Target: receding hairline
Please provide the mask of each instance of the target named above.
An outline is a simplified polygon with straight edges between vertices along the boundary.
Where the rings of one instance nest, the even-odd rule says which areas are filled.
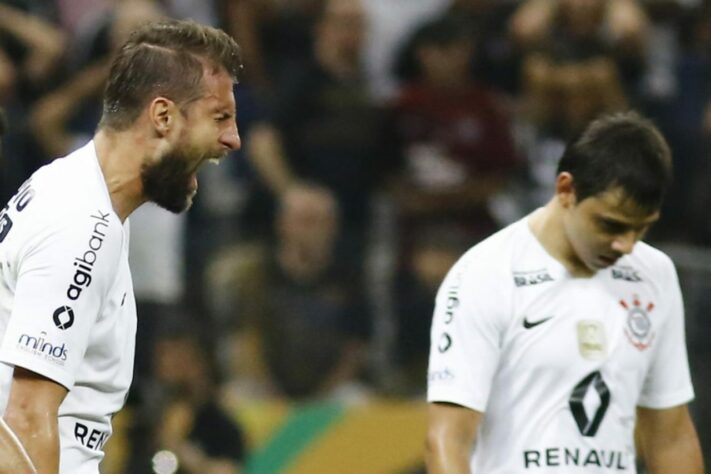
[[[190,105],[200,100],[206,96],[205,85],[205,77],[209,74],[218,74],[222,71],[229,75],[233,83],[238,83],[237,78],[223,65],[213,60],[207,55],[197,53],[188,49],[182,50],[168,46],[160,45],[147,41],[143,41],[132,45],[136,49],[144,47],[155,51],[159,51],[176,57],[182,53],[188,54],[201,64],[202,68],[202,73],[199,85],[195,90],[193,94],[178,101],[158,91],[155,92],[152,98],[148,99],[146,104],[150,104],[155,100],[161,98],[169,100],[177,105],[181,111],[185,112]]]
[[[187,53],[203,65],[203,71],[207,71],[210,67],[215,71],[223,70],[228,73],[235,84],[239,82],[236,75],[237,71],[232,71],[219,61],[217,61],[208,54],[201,54],[189,49],[181,49],[178,47],[171,47],[157,44],[147,41],[142,41],[132,45],[135,49],[145,47],[149,49],[161,51],[176,56],[182,53]]]

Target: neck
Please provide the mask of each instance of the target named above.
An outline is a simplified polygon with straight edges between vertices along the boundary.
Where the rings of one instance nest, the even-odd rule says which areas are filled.
[[[441,92],[442,93],[452,95],[457,95],[468,90],[469,82],[468,78],[456,75],[446,76],[436,76],[432,75],[426,78],[426,83],[428,83],[431,88]]]
[[[566,235],[563,219],[563,211],[558,203],[554,198],[544,207],[535,211],[530,215],[528,223],[531,230],[534,235],[549,254],[558,261],[575,277],[591,277],[596,273],[589,268],[579,259]]]
[[[277,257],[283,271],[293,279],[302,283],[311,282],[315,280],[322,275],[330,260],[330,253],[310,250],[307,246],[285,243],[280,246]]]
[[[141,164],[144,158],[140,151],[139,140],[129,131],[116,132],[100,129],[94,137],[94,142],[99,164],[110,195],[112,207],[122,222],[138,207],[146,201],[143,192],[141,177]]]

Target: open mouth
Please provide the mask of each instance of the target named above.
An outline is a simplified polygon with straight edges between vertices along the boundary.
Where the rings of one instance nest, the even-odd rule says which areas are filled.
[[[189,188],[194,194],[198,188],[198,181],[197,176],[198,172],[206,162],[213,165],[219,165],[222,160],[227,156],[223,155],[218,157],[214,156],[201,159],[198,163],[189,174]]]

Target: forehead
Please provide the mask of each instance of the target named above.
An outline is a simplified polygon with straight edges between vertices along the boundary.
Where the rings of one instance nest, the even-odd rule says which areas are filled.
[[[620,188],[615,188],[587,198],[579,204],[585,210],[596,216],[616,220],[622,222],[643,224],[655,222],[659,217],[659,209],[652,209],[641,207]]]
[[[218,110],[230,112],[234,112],[236,106],[233,89],[234,85],[232,78],[223,68],[214,68],[206,67],[203,76],[203,94],[198,101],[202,107],[212,110]]]

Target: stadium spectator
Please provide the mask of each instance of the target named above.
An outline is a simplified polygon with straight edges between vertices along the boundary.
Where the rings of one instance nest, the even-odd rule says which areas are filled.
[[[396,323],[396,334],[394,346],[391,350],[396,370],[389,376],[395,380],[392,390],[402,396],[420,396],[426,391],[426,378],[422,375],[426,373],[429,352],[427,348],[430,337],[431,319],[437,290],[448,270],[463,252],[473,244],[470,234],[460,228],[443,225],[433,225],[420,229],[409,239],[407,258],[401,264],[394,283],[394,300]]]
[[[708,185],[711,172],[708,159],[711,148],[711,87],[709,81],[711,77],[711,6],[706,5],[689,11],[684,17],[679,30],[680,44],[684,46],[675,63],[675,81],[678,86],[669,107],[670,114],[665,121],[670,144],[675,151],[675,184],[667,202],[662,217],[665,229],[659,234],[668,240],[706,245],[711,237],[711,222],[708,215],[708,207],[711,202],[711,190]]]
[[[386,146],[389,142],[384,135],[384,121],[380,110],[370,101],[361,64],[364,29],[364,13],[360,0],[327,0],[323,6],[316,24],[312,58],[292,71],[283,88],[273,120],[254,125],[249,136],[248,157],[274,195],[279,199],[294,193],[293,202],[298,202],[303,188],[302,181],[312,182],[328,189],[336,198],[340,212],[342,231],[339,238],[350,248],[356,262],[362,259],[364,253],[366,230],[370,217],[371,196],[380,179],[380,170],[386,167],[389,159]],[[263,212],[260,216],[268,218],[262,228],[267,229],[271,227],[273,213]]]
[[[403,163],[393,175],[394,197],[400,228],[398,245],[401,263],[397,276],[395,302],[397,309],[397,351],[399,363],[413,368],[417,358],[423,372],[426,365],[426,345],[432,305],[431,299],[424,305],[414,304],[430,295],[453,262],[452,257],[498,228],[498,223],[489,209],[489,200],[507,184],[519,163],[510,131],[511,120],[500,97],[471,77],[471,66],[474,55],[474,38],[469,24],[457,18],[447,16],[424,24],[416,32],[402,60],[401,73],[404,77],[402,91],[393,107],[394,127]],[[423,380],[416,378],[409,385],[423,389]],[[423,295],[413,298],[416,289],[422,290]],[[439,268],[440,274],[430,274],[434,268]]]
[[[64,54],[67,41],[66,35],[56,24],[56,13],[49,5],[43,5],[39,2],[3,0],[0,4],[0,62],[3,66],[0,74],[0,78],[4,78],[5,87],[0,88],[0,100],[7,99],[2,93],[12,91],[26,101],[31,100],[33,95],[45,89],[56,72]]]
[[[38,96],[50,88],[61,71],[61,65],[67,43],[67,36],[56,24],[56,13],[53,7],[53,2],[38,2],[30,0],[1,0],[0,5],[0,106],[4,106],[13,119],[9,125],[5,139],[5,146],[8,152],[3,168],[3,180],[0,184],[0,202],[5,202],[17,188],[32,172],[45,163],[33,145],[29,136],[27,115],[28,109]]]
[[[293,0],[286,2],[275,0],[235,0],[225,4],[225,15],[230,33],[238,40],[243,49],[246,72],[246,81],[255,88],[266,103],[271,103],[274,95],[278,95],[277,87],[283,82],[283,78],[289,78],[291,68],[309,58],[313,40],[312,35],[315,22],[324,0]]]
[[[587,122],[602,114],[623,110],[627,103],[615,63],[603,57],[577,61],[561,61],[542,55],[535,54],[528,57],[523,63],[523,94],[515,128],[518,145],[526,161],[526,176],[509,189],[513,208],[517,209],[513,214],[520,217],[546,202],[551,191],[558,159],[566,143],[579,133]]]
[[[519,93],[520,87],[520,67],[521,53],[508,30],[508,23],[512,13],[518,5],[518,1],[482,0],[453,0],[446,14],[467,22],[475,35],[475,52],[472,65],[477,79],[489,87],[506,93],[512,96]]]
[[[199,339],[200,330],[187,332],[183,330],[176,333],[162,333],[155,347],[156,367],[155,374],[163,392],[157,410],[160,414],[152,446],[155,452],[168,451],[176,455],[180,474],[237,474],[242,471],[246,455],[244,436],[240,427],[221,405],[219,395],[219,375],[213,355],[207,348],[215,344],[204,345]],[[156,472],[145,469],[151,465],[147,461],[140,472]],[[133,466],[130,472],[138,474],[137,466]],[[154,455],[153,462],[161,460]]]
[[[703,466],[700,445],[686,405],[694,396],[687,358],[682,300],[676,270],[667,255],[640,241],[659,216],[660,205],[671,178],[671,153],[663,137],[651,123],[633,112],[600,117],[566,148],[559,163],[554,194],[548,204],[469,250],[454,266],[439,290],[433,322],[428,382],[429,424],[427,442],[430,473],[517,471],[544,468],[599,472],[610,469],[634,471],[637,453],[652,473],[702,474]],[[635,429],[639,441],[635,451]]]
[[[470,229],[473,239],[491,232],[497,227],[487,207],[487,200],[501,189],[518,163],[510,131],[511,121],[503,103],[497,95],[473,79],[469,68],[473,55],[474,41],[466,23],[452,17],[446,17],[426,24],[415,35],[411,45],[412,70],[394,107],[395,132],[405,161],[396,194],[396,199],[405,221],[415,225],[433,221],[448,222]],[[404,233],[412,235],[413,228]]]
[[[397,56],[407,40],[421,24],[430,21],[444,13],[452,0],[412,0],[405,2],[397,0],[363,0],[366,30],[363,61],[366,72],[368,85],[372,98],[379,103],[387,103],[397,95],[400,86],[395,71]]]
[[[359,280],[353,273],[353,266],[346,263],[351,257],[338,246],[338,236],[342,229],[336,201],[325,189],[312,185],[299,196],[290,193],[281,203],[275,225],[275,239],[269,243],[245,243],[217,257],[211,266],[209,286],[216,290],[214,299],[225,299],[224,310],[230,312],[233,334],[230,352],[238,352],[232,371],[238,391],[248,396],[280,396],[299,401],[318,398],[341,399],[363,394],[358,380],[364,366],[370,323]]]
[[[635,0],[525,0],[511,18],[510,29],[514,39],[525,54],[537,52],[568,61],[585,60],[601,56],[613,59],[620,72],[628,93],[638,91],[639,81],[645,69],[646,49],[648,38],[648,19],[641,5]]]

